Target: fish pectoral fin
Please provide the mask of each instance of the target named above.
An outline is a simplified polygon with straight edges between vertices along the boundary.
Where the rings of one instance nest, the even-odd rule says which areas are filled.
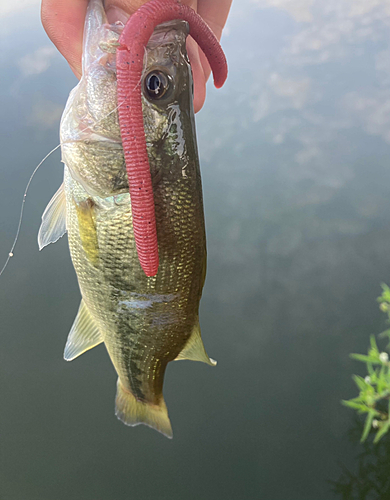
[[[159,406],[142,401],[136,399],[132,393],[125,389],[118,378],[117,386],[116,405],[115,415],[126,425],[133,426],[143,424],[155,429],[169,438],[173,437],[171,425],[164,399],[162,397]]]
[[[99,262],[99,251],[95,218],[95,204],[92,198],[88,198],[78,203],[74,202],[77,214],[79,234],[82,246],[86,256],[93,266],[97,266]]]
[[[81,302],[78,313],[73,324],[68,337],[64,352],[64,359],[67,361],[71,361],[83,353],[103,342],[103,338],[100,332],[86,306],[82,299]]]
[[[182,351],[180,353],[175,360],[186,360],[200,361],[208,364],[212,366],[216,366],[217,362],[208,356],[205,349],[201,336],[200,326],[198,321],[192,331],[191,335]]]
[[[48,204],[42,216],[42,221],[38,235],[38,240],[39,250],[41,250],[50,243],[54,243],[64,235],[66,231],[66,205],[64,187],[62,183],[61,185]]]

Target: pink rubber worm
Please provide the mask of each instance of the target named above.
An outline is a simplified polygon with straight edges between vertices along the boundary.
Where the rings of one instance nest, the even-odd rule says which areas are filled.
[[[205,54],[213,71],[214,83],[217,88],[221,88],[227,77],[227,62],[221,46],[212,31],[198,14],[192,9],[176,0],[151,0],[139,8],[129,19],[120,37],[116,56],[117,72],[117,88],[119,121],[131,199],[134,235],[139,261],[147,277],[155,276],[158,270],[159,260],[153,191],[144,130],[141,95],[142,89],[141,80],[145,47],[157,25],[171,20],[182,19],[189,23],[190,33]]]

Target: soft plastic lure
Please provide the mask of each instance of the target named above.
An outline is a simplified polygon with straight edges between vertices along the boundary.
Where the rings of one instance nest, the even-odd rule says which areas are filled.
[[[118,113],[132,207],[133,227],[138,257],[142,268],[147,276],[157,275],[159,260],[153,191],[144,130],[140,82],[142,76],[145,47],[157,25],[171,20],[182,19],[189,23],[190,33],[205,54],[213,71],[214,83],[217,88],[221,88],[227,77],[227,62],[221,46],[211,30],[200,16],[191,8],[175,0],[151,0],[135,12],[128,21],[120,37],[116,56],[117,72],[118,103],[121,103]]]

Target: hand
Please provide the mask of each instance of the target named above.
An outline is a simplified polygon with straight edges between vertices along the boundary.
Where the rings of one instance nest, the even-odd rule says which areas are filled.
[[[75,75],[79,78],[81,77],[81,64],[83,29],[88,0],[42,0],[41,14],[43,27],[51,40],[66,59]],[[214,32],[219,40],[228,15],[232,0],[181,0],[185,4],[193,8],[206,22]],[[203,107],[206,92],[205,88],[206,82],[210,74],[210,67],[205,57],[192,38],[188,38],[187,47],[192,67],[194,82],[194,107],[196,113]],[[119,21],[126,22],[127,18],[137,10],[147,0],[105,0],[105,7],[109,23]]]

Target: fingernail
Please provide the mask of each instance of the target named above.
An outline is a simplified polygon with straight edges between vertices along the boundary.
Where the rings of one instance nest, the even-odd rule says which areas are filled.
[[[124,23],[122,24],[126,24],[127,20],[128,20],[129,16],[125,11],[120,8],[115,6],[110,6],[112,7],[109,7],[106,13],[107,19],[110,24],[114,24],[118,21]]]

